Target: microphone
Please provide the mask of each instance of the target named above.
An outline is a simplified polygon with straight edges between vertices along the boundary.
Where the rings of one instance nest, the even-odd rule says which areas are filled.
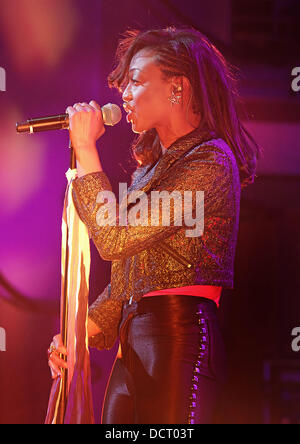
[[[61,114],[59,115],[49,116],[27,120],[26,122],[16,123],[16,129],[18,133],[31,133],[53,130],[65,129],[69,129],[69,114]],[[121,109],[115,104],[108,103],[101,108],[104,125],[114,126],[121,120],[122,116]]]

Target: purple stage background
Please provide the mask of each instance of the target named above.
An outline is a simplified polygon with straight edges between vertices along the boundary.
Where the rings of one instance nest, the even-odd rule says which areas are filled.
[[[28,118],[61,113],[75,102],[97,100],[101,105],[110,102],[122,105],[121,97],[114,91],[109,90],[106,79],[114,64],[114,53],[121,34],[129,27],[142,29],[175,25],[193,26],[206,34],[241,71],[241,92],[250,115],[250,121],[244,123],[264,149],[264,155],[259,164],[257,182],[246,190],[242,198],[239,241],[236,262],[236,285],[233,291],[224,293],[221,308],[224,335],[229,352],[229,379],[226,407],[219,421],[227,423],[294,422],[300,420],[299,399],[271,379],[266,372],[280,363],[288,369],[290,364],[294,370],[298,355],[291,347],[291,330],[300,325],[299,279],[300,253],[300,146],[300,92],[292,88],[292,68],[300,66],[299,47],[299,1],[262,1],[196,0],[135,0],[110,2],[101,0],[0,0],[0,66],[5,74],[0,86],[0,132],[0,336],[7,341],[0,343],[0,423],[44,423],[51,381],[45,353],[53,336],[59,330],[61,212],[66,182],[65,173],[69,167],[68,133],[64,131],[26,135],[16,134],[15,123]],[[108,129],[98,145],[103,166],[116,192],[119,182],[128,182],[134,166],[129,149],[133,136],[124,117],[119,125]],[[117,347],[110,351],[99,352],[91,350],[94,401],[96,417],[99,423],[105,387]],[[90,297],[91,303],[110,280],[110,263],[102,260],[92,245],[92,260]],[[300,368],[294,373],[300,379]]]

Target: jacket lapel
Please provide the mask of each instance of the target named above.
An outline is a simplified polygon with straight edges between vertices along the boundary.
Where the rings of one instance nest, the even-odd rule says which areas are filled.
[[[168,169],[177,161],[181,158],[189,151],[198,145],[213,138],[215,135],[206,129],[198,128],[197,129],[175,141],[160,158],[154,166],[147,172],[148,167],[141,167],[140,173],[136,178],[128,190],[128,191],[135,190],[139,190],[145,192],[149,191],[152,188],[157,185]]]

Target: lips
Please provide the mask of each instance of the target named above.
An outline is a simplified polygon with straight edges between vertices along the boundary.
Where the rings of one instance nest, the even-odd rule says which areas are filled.
[[[133,110],[134,109],[127,104],[129,103],[123,103],[123,107],[126,112],[128,113],[128,112]]]
[[[131,112],[129,112],[126,117],[127,122],[129,123],[133,121],[133,113]]]
[[[123,103],[123,107],[125,111],[127,114],[126,119],[128,123],[132,122],[133,120],[133,110],[127,103]]]

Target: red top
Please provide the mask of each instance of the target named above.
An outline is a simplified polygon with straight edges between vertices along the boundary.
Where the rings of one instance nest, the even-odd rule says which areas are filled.
[[[221,293],[222,287],[220,287],[209,285],[195,285],[191,286],[187,286],[153,291],[146,294],[142,297],[153,296],[168,294],[180,294],[185,295],[196,296],[210,299],[214,301],[219,308],[219,304]]]

